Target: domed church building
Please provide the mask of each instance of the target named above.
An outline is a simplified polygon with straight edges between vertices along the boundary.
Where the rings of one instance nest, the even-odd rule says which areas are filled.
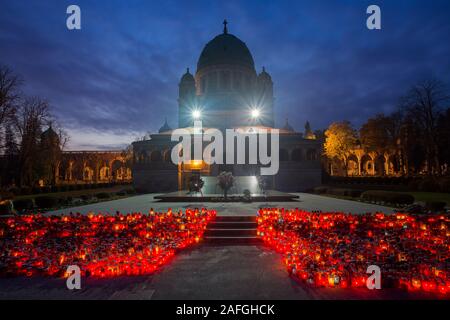
[[[199,57],[195,74],[191,74],[189,67],[182,76],[179,84],[178,111],[178,128],[192,129],[195,120],[201,120],[203,129],[216,128],[225,133],[226,128],[248,133],[255,132],[262,128],[269,131],[279,129],[279,169],[277,174],[265,177],[269,188],[284,191],[302,191],[321,184],[321,166],[320,162],[321,144],[312,133],[308,122],[306,137],[300,132],[296,132],[288,121],[277,128],[274,118],[274,95],[272,78],[264,67],[258,74],[251,52],[243,41],[228,32],[227,22],[224,21],[223,33],[219,34],[206,44]],[[214,184],[214,177],[223,171],[232,172],[236,179],[235,193],[240,193],[245,189],[250,188],[248,181],[254,181],[254,177],[259,174],[259,165],[251,164],[208,164],[203,161],[193,160],[189,163],[173,164],[171,160],[172,149],[179,141],[171,141],[172,129],[166,120],[158,133],[151,134],[148,140],[133,142],[134,159],[133,172],[133,180],[136,188],[143,191],[154,192],[185,190],[192,175],[201,175],[203,179]],[[215,193],[214,189],[205,192]]]

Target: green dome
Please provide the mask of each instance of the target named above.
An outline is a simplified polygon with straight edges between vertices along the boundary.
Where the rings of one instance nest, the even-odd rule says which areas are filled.
[[[254,60],[246,44],[235,36],[227,33],[223,33],[215,37],[214,39],[207,43],[202,52],[198,61],[197,67],[197,71],[205,67],[224,64],[238,65],[254,69]]]

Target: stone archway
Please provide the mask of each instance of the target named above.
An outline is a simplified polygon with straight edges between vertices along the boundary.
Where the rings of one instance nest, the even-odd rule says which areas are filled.
[[[292,151],[292,161],[296,161],[298,162],[303,160],[303,153],[302,149],[298,148],[297,148]]]
[[[318,154],[317,150],[315,149],[309,148],[306,153],[306,159],[310,161],[314,161],[317,160],[318,156],[317,154]]]
[[[367,154],[366,154],[361,157],[361,175],[365,175],[365,176],[369,175],[373,175],[375,174],[375,170],[373,160],[371,156]]]
[[[280,149],[279,152],[279,157],[280,161],[289,161],[289,154],[287,150],[285,149]]]
[[[359,160],[357,156],[353,154],[352,154],[348,156],[347,161],[347,175],[350,176],[359,176],[360,174],[360,164]]]
[[[375,171],[377,176],[385,176],[387,172],[386,171],[386,159],[384,155],[380,154],[375,159]]]
[[[158,162],[162,161],[162,156],[161,151],[157,150],[153,150],[150,155],[150,158],[151,162]]]

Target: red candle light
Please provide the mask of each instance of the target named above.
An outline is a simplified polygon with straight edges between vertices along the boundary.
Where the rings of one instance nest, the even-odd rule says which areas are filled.
[[[59,275],[63,276],[68,265],[79,265],[83,274],[98,277],[112,277],[122,275],[135,275],[153,273],[158,267],[168,262],[176,251],[201,240],[206,225],[216,214],[214,210],[199,209],[188,209],[184,212],[156,212],[151,209],[149,216],[140,213],[108,215],[99,214],[55,216],[20,216],[12,218],[0,218],[0,229],[5,231],[0,236],[1,265],[6,266],[0,270],[0,275],[25,275],[30,276],[37,274],[54,276]]]
[[[296,209],[265,208],[258,211],[258,235],[271,247],[285,255],[284,261],[291,275],[316,286],[365,287],[367,277],[366,270],[369,265],[374,264],[380,266],[383,271],[383,278],[390,279],[400,288],[411,290],[420,290],[442,294],[449,294],[450,273],[445,268],[445,263],[450,258],[448,229],[449,217],[444,215],[438,217],[414,216],[402,213],[391,215],[381,213],[361,215],[355,215],[336,212],[327,213],[307,212]]]

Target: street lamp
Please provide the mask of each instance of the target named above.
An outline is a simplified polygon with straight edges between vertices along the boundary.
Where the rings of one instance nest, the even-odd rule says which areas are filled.
[[[193,110],[192,113],[192,117],[196,120],[200,119],[201,115],[201,114],[200,110]]]
[[[260,111],[257,109],[252,109],[251,112],[251,117],[255,119],[259,118],[260,114]]]

